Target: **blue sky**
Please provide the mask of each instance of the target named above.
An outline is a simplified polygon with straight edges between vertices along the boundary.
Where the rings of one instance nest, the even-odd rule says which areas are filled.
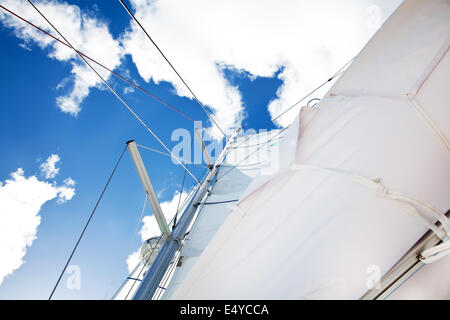
[[[55,199],[44,202],[37,214],[41,217],[35,240],[26,249],[23,264],[4,279],[0,286],[0,299],[46,299],[50,292],[109,175],[127,140],[134,139],[140,144],[163,150],[156,140],[142,127],[107,89],[90,87],[89,94],[79,103],[80,111],[75,115],[62,111],[56,101],[59,96],[69,95],[74,86],[73,64],[82,64],[76,57],[63,61],[51,56],[55,49],[50,46],[43,48],[31,38],[25,41],[14,27],[5,23],[4,16],[0,16],[0,74],[0,132],[2,147],[0,162],[0,181],[4,184],[18,168],[23,168],[25,177],[35,176],[39,180],[61,186],[68,177],[76,181],[74,197],[65,203],[58,203]],[[247,42],[236,41],[235,51],[224,57],[214,55],[215,33],[206,39],[204,34],[199,34],[200,41],[209,44],[208,53],[198,53],[212,60],[200,59],[192,70],[188,58],[201,46],[195,43],[184,52],[168,47],[168,54],[192,82],[198,95],[224,123],[242,123],[246,128],[269,129],[277,127],[271,120],[278,110],[284,110],[275,103],[287,107],[319,83],[316,79],[325,80],[360,49],[377,28],[368,28],[363,32],[358,31],[341,39],[354,37],[354,43],[339,47],[330,39],[323,47],[308,43],[296,43],[300,51],[313,50],[305,57],[323,54],[323,59],[306,64],[322,62],[316,66],[313,73],[295,64],[297,60],[287,55],[277,60],[271,59],[275,55],[269,49],[251,59],[239,59],[253,46],[252,39],[247,38],[248,48],[236,49],[237,45]],[[81,289],[72,291],[65,286],[66,274],[55,294],[56,299],[103,299],[109,287],[109,297],[127,274],[126,257],[138,248],[140,238],[135,233],[136,224],[144,201],[144,195],[130,157],[126,154],[83,239],[71,263],[81,268]],[[154,65],[139,64],[139,55],[152,55],[144,50],[133,56],[124,53],[114,71],[126,76],[156,96],[186,113],[193,119],[203,121],[205,126],[211,125],[202,109],[184,94],[168,70],[163,70],[160,80],[154,73]],[[171,141],[171,134],[177,127],[193,131],[192,123],[138,90],[124,94],[124,89],[130,86],[119,79],[111,76],[110,83],[170,148],[176,144]],[[145,150],[140,150],[161,202],[170,201],[180,187],[184,170],[164,156]],[[127,31],[134,37],[139,30],[130,30],[131,20],[118,2],[94,1],[68,1],[79,8],[81,13],[104,23],[113,39],[121,39]],[[371,1],[362,5],[353,3],[355,20],[367,13],[367,7],[376,2],[381,10],[381,21],[396,7],[383,1]],[[54,179],[46,179],[39,168],[51,154],[58,154],[61,160],[56,164],[60,170]],[[163,30],[155,23],[155,32],[163,44],[171,42],[165,35],[175,33],[173,41],[188,36],[179,31],[177,26],[168,24]],[[220,103],[228,100],[242,109],[240,115]],[[197,71],[200,76],[208,64],[211,71],[216,66],[220,72],[205,72],[203,77],[196,77],[190,70]],[[191,165],[190,169],[198,178],[203,173],[203,167]],[[288,35],[284,35],[285,41],[302,38],[289,29]],[[151,21],[164,21],[164,11],[158,16],[147,17]],[[213,96],[208,96],[216,84],[224,86]],[[253,24],[251,20],[239,22],[241,29]],[[192,21],[188,11],[180,20]],[[187,187],[193,187],[194,179],[187,178]],[[49,1],[49,5],[59,5],[61,1]],[[281,37],[275,31],[267,37]],[[295,50],[280,47],[279,52]],[[147,14],[144,7],[141,12],[144,18]],[[151,216],[151,210],[147,208],[145,214]],[[26,18],[27,11],[18,12]],[[101,55],[93,57],[103,62]],[[271,114],[269,105],[275,106]],[[0,2],[7,7],[7,0]],[[168,8],[174,2],[168,1]],[[309,8],[304,1],[303,8]]]

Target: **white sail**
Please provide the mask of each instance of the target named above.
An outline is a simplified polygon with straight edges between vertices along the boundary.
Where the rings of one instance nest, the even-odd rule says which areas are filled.
[[[278,151],[278,142],[282,135],[277,129],[273,131],[239,137],[233,143],[227,156],[218,171],[217,180],[212,187],[210,195],[204,199],[203,203],[199,206],[198,215],[188,235],[180,253],[176,260],[177,266],[174,270],[173,275],[168,283],[167,287],[160,288],[165,291],[161,299],[170,299],[172,295],[184,280],[187,274],[193,267],[204,250],[228,216],[231,210],[231,208],[242,195],[249,185],[254,177],[262,170],[268,170],[268,166],[271,153]]]
[[[448,55],[450,28],[450,3],[445,0],[424,1],[410,0],[404,2],[365,47],[348,70],[338,81],[321,102],[317,113],[302,112],[287,131],[284,145],[291,148],[280,147],[280,164],[278,172],[256,178],[171,297],[175,299],[275,299],[360,298],[372,285],[374,276],[385,274],[440,217],[444,225],[449,221],[442,217],[450,207],[450,152],[449,148],[450,126],[449,89],[450,59]],[[424,297],[449,298],[450,276],[448,269],[450,255],[422,269],[394,294],[392,298],[412,297],[415,289]],[[438,281],[442,285],[434,287],[428,285]]]

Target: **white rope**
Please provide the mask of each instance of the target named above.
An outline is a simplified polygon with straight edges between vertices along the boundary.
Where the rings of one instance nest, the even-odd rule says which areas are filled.
[[[403,205],[411,213],[421,221],[441,239],[442,243],[431,248],[424,250],[421,254],[421,260],[425,263],[430,263],[437,260],[450,253],[450,222],[447,216],[431,205],[421,200],[418,200],[407,196],[399,192],[391,191],[381,183],[381,178],[370,179],[355,173],[335,168],[329,168],[310,165],[291,164],[291,169],[296,170],[314,170],[319,169],[339,174],[368,188],[376,191],[377,195],[383,197],[393,200]],[[442,229],[435,224],[428,220],[426,216],[419,211],[415,206],[420,207],[429,213],[442,223]]]
[[[449,154],[450,154],[450,144],[447,140],[444,135],[431,118],[429,117],[420,104],[412,93],[408,93],[407,96],[409,102],[414,108],[417,112],[432,129],[437,135]]]
[[[440,259],[445,256],[449,254],[450,254],[450,241],[447,240],[435,246],[425,250],[421,253],[420,259],[423,263],[428,264]]]
[[[145,195],[144,202],[141,212],[139,216],[135,231],[129,241],[127,247],[126,254],[129,255],[129,253],[133,244],[133,242],[138,234],[140,224],[141,224],[148,199],[147,200],[147,195]],[[111,289],[113,285],[118,278],[120,270],[121,270],[122,266],[123,265],[119,264],[114,274],[113,279],[110,284],[103,298],[104,300],[109,298],[108,297]],[[138,267],[140,263],[140,260],[136,266],[133,270],[134,270]],[[121,291],[119,289],[117,292]],[[132,275],[134,271],[131,273]]]

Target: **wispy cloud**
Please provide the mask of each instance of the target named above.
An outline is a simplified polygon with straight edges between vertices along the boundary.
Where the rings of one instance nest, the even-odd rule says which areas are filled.
[[[135,92],[135,89],[134,88],[130,86],[131,87],[125,87],[123,91],[125,95],[126,94]]]
[[[56,168],[56,164],[60,161],[60,157],[56,154],[52,154],[47,158],[46,162],[45,162],[40,165],[40,169],[41,171],[44,175],[46,179],[50,179],[54,178],[58,174],[60,169]]]

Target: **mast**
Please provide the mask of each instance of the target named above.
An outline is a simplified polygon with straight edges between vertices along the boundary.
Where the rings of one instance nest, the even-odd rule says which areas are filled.
[[[205,197],[216,174],[219,167],[223,161],[229,150],[231,143],[240,132],[240,128],[238,128],[232,135],[224,148],[212,167],[210,171],[193,196],[179,220],[173,231],[172,237],[167,238],[158,255],[145,276],[135,294],[132,300],[151,300],[169,266],[173,258],[180,246],[181,241],[184,237],[187,229],[196,213],[198,206]]]

